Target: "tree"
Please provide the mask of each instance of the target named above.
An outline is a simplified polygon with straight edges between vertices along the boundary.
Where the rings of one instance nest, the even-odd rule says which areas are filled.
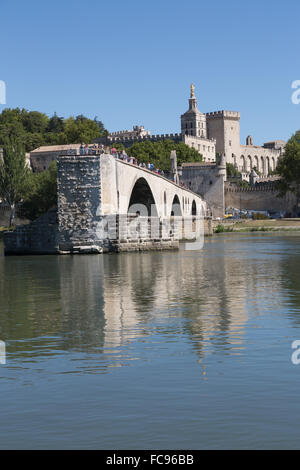
[[[291,191],[292,193],[296,194],[298,201],[300,197],[300,129],[290,138],[286,145],[285,150],[284,156],[280,158],[278,164],[277,169],[277,173],[282,177],[278,183],[278,187],[281,196],[285,195],[287,191]]]
[[[50,119],[47,128],[47,132],[52,133],[60,133],[64,131],[64,121],[63,117],[58,117],[56,113],[54,113],[54,114]]]
[[[129,148],[127,150],[128,155],[132,156],[140,162],[148,163],[151,162],[158,168],[167,172],[170,169],[171,165],[170,155],[172,150],[176,150],[177,162],[179,166],[183,163],[186,162],[202,161],[202,155],[196,150],[187,146],[184,142],[176,143],[169,139],[153,142],[150,139],[143,142],[136,142]],[[121,149],[122,144],[117,144],[115,148]]]
[[[66,119],[55,114],[49,118],[46,114],[36,111],[28,111],[24,109],[17,108],[13,109],[7,108],[0,113],[0,146],[4,144],[4,139],[12,136],[24,143],[26,153],[44,145],[59,145],[77,143],[83,142],[88,143],[92,142],[95,138],[107,135],[107,130],[105,130],[103,123],[96,118],[92,120],[82,115]]]
[[[41,134],[45,132],[49,123],[49,119],[47,115],[39,112],[37,111],[34,111],[30,112],[24,112],[24,114],[22,118],[22,123],[24,128],[26,132],[33,133],[39,133]]]
[[[232,163],[226,163],[226,167],[227,177],[230,178],[238,178],[242,175],[241,174],[235,167]]]
[[[81,115],[75,118],[71,117],[65,120],[65,133],[67,137],[68,143],[88,143],[92,142],[95,138],[101,137],[101,133],[97,123],[93,120],[91,120]]]
[[[13,226],[15,215],[15,206],[21,199],[24,191],[24,187],[29,174],[29,170],[26,164],[25,152],[24,147],[20,141],[14,137],[6,138],[4,139],[3,154],[0,160],[0,197],[10,205],[10,226]]]
[[[48,210],[57,205],[57,170],[56,163],[54,160],[47,170],[41,173],[31,173],[24,194],[24,199],[20,211],[21,216],[30,220],[33,220],[39,217],[48,211]]]

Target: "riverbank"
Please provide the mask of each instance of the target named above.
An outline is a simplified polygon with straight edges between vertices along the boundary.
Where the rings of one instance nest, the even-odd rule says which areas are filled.
[[[6,227],[0,226],[0,240],[2,240],[4,236],[4,232],[9,230],[13,230],[15,228],[8,229],[10,228]]]
[[[291,218],[287,219],[276,219],[256,220],[248,219],[238,220],[226,220],[218,222],[216,220],[213,225],[213,229],[214,233],[243,232],[253,232],[280,231],[300,231],[300,218]]]

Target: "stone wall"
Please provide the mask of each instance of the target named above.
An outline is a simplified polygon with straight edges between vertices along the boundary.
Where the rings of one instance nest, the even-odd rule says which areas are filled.
[[[113,134],[99,138],[94,139],[92,143],[97,143],[102,144],[106,146],[110,146],[113,144],[119,144],[117,143],[123,144],[126,148],[131,146],[137,142],[143,142],[147,141],[156,142],[163,140],[171,140],[177,143],[182,142],[182,137],[181,133],[172,133],[170,134],[166,134],[135,136],[129,136],[131,137],[123,136],[125,137],[119,136],[114,136]]]
[[[4,237],[5,253],[6,255],[15,254],[58,254],[58,231],[57,214],[56,209],[48,212],[35,221],[29,224],[17,226],[15,230],[11,232],[5,232]]]
[[[101,189],[100,164],[100,156],[64,156],[58,158],[57,173],[58,171],[58,214],[60,249],[62,251],[70,251],[75,246],[83,246],[96,245],[101,246],[102,242],[97,237],[97,225],[100,221]]]
[[[190,147],[193,148],[202,154],[204,163],[205,162],[215,162],[216,160],[216,148],[215,150],[216,141],[212,139],[206,139],[196,136],[188,135],[184,135],[183,140],[184,143]]]
[[[189,163],[182,165],[182,174],[180,179],[189,189],[198,194],[204,199],[212,213],[213,217],[223,217],[225,211],[224,188],[224,183],[226,172],[225,167],[214,164]]]
[[[225,201],[226,207],[230,207],[239,209],[276,212],[281,212],[288,213],[295,216],[299,210],[295,195],[289,193],[283,198],[278,197],[278,192],[275,188],[274,184],[263,184],[247,188],[239,188],[234,185],[226,184],[225,187]]]

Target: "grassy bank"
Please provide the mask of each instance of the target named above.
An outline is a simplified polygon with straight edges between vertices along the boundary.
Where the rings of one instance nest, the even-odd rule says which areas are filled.
[[[265,220],[249,220],[227,221],[224,223],[220,223],[216,225],[214,229],[214,233],[242,232],[254,232],[295,231],[300,231],[300,219],[267,219]]]

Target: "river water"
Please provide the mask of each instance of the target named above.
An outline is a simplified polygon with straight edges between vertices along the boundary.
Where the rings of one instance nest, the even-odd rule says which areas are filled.
[[[0,448],[18,449],[91,449],[261,449],[292,449],[300,447],[299,417],[300,366],[292,363],[292,342],[300,339],[300,234],[223,234],[207,238],[201,251],[138,253],[114,255],[4,257],[0,244],[0,339],[6,343],[6,364],[0,364]]]

